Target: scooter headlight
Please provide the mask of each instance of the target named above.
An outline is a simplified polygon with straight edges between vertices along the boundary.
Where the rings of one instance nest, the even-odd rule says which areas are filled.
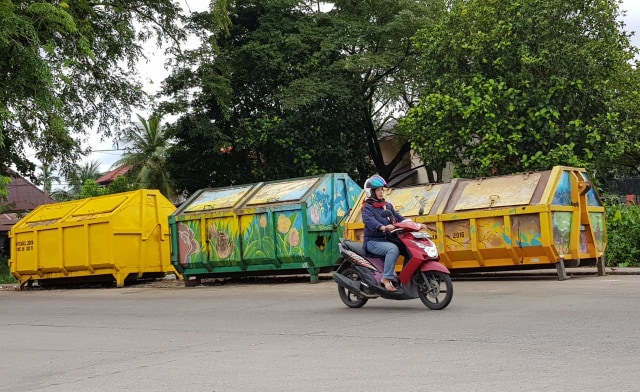
[[[423,242],[413,241],[420,249],[424,250],[428,257],[433,258],[439,257],[438,256],[438,252],[436,247],[434,246],[427,245],[427,244]]]

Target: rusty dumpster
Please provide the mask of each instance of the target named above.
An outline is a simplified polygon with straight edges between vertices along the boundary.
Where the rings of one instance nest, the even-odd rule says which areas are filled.
[[[604,274],[604,253],[606,244],[605,209],[585,170],[580,168],[555,166],[551,170],[496,177],[473,179],[453,179],[450,183],[419,185],[386,190],[385,198],[393,204],[403,216],[427,224],[441,253],[441,262],[454,272],[546,268],[557,268],[560,279],[566,277],[564,268],[597,264],[599,274]],[[362,241],[363,225],[359,207],[347,219],[345,237]],[[363,201],[362,195],[356,204],[360,206]]]

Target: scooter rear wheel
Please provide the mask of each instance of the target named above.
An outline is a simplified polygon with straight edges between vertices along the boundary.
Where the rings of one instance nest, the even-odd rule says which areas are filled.
[[[452,281],[449,275],[438,271],[418,271],[414,277],[416,281],[419,296],[424,305],[430,309],[435,310],[441,310],[448,306],[452,299],[453,293],[453,288]]]
[[[368,302],[368,298],[362,296],[358,294],[352,292],[338,285],[338,291],[340,298],[345,305],[351,308],[359,308],[363,306]],[[361,279],[360,275],[356,269],[352,267],[347,267],[341,274],[346,277],[354,281],[360,281]]]

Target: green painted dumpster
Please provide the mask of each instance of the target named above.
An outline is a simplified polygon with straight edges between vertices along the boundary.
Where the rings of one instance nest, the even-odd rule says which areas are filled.
[[[262,275],[309,274],[312,282],[318,281],[318,273],[331,270],[338,258],[338,240],[343,232],[343,219],[348,210],[352,208],[362,190],[347,174],[333,173],[324,175],[211,189],[203,189],[196,192],[169,217],[172,242],[171,263],[184,278],[186,286],[196,284],[203,278]]]
[[[566,277],[565,267],[597,265],[599,274],[604,274],[604,253],[606,245],[605,209],[583,168],[556,166],[550,170],[487,178],[469,179],[454,179],[450,183],[419,185],[387,190],[385,196],[404,216],[426,224],[430,229],[441,255],[441,262],[453,272],[465,272],[520,269],[557,268],[560,280]],[[360,209],[356,207],[347,220],[345,237],[361,241],[364,227],[361,216]],[[360,197],[356,206],[364,201]]]

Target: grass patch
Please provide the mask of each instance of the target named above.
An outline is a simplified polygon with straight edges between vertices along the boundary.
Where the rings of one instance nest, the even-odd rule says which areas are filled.
[[[8,258],[2,257],[0,257],[0,283],[16,283],[17,281],[10,272],[10,270],[8,264]]]

